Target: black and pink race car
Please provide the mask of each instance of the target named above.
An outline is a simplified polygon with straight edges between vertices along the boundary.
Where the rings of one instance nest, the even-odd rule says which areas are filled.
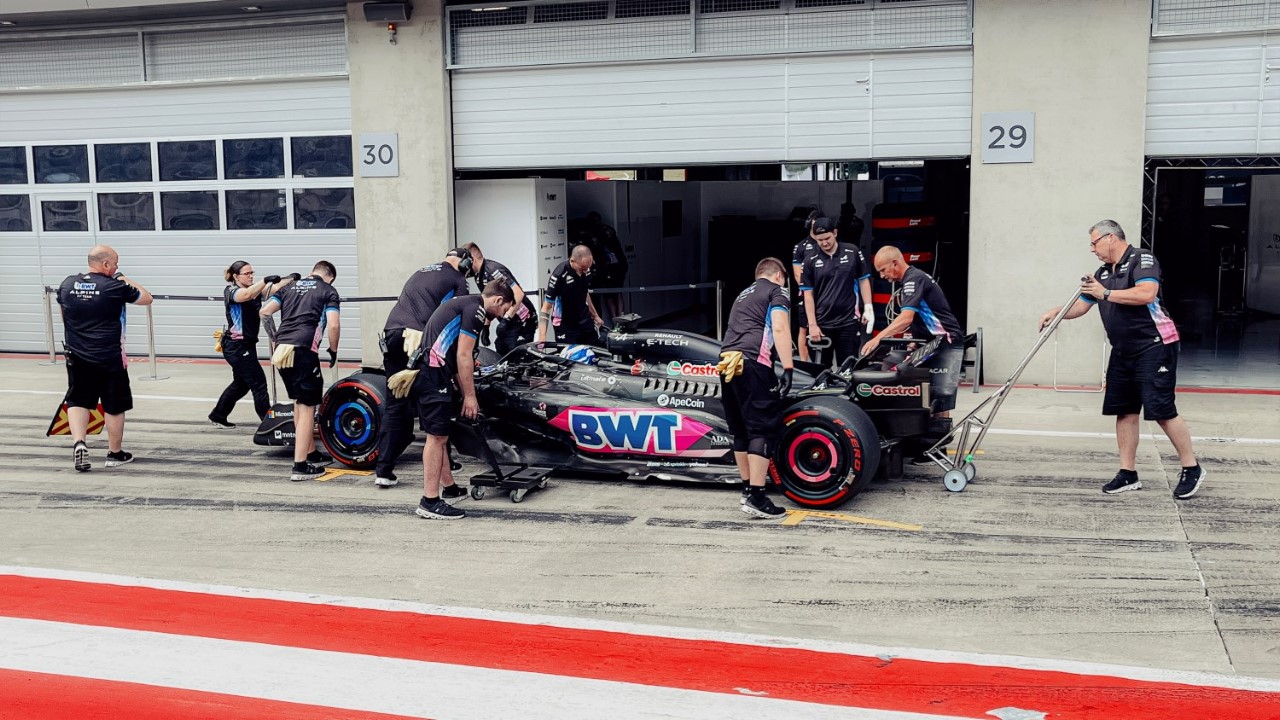
[[[673,331],[638,329],[636,316],[624,316],[606,338],[606,349],[595,349],[593,364],[568,359],[554,343],[520,345],[503,358],[484,350],[475,382],[482,416],[474,423],[458,423],[452,440],[457,451],[489,462],[498,478],[524,477],[524,486],[490,482],[500,488],[537,486],[549,475],[739,484],[721,401],[721,385],[715,369],[720,343],[700,335]],[[775,444],[771,477],[788,499],[806,508],[833,508],[850,500],[878,474],[900,476],[903,455],[933,444],[927,398],[929,371],[919,367],[937,347],[923,343],[889,370],[865,368],[851,361],[838,371],[798,362],[793,389],[781,406],[781,432]],[[337,381],[328,391],[317,417],[320,435],[327,450],[339,461],[359,469],[373,466],[386,381],[379,372],[366,370]],[[472,480],[473,495],[481,497],[483,480]],[[512,491],[512,500],[523,499],[524,489]]]

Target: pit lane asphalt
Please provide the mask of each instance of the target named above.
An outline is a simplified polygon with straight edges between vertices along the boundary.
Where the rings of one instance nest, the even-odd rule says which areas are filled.
[[[517,505],[500,496],[462,502],[469,517],[453,524],[420,520],[411,513],[420,493],[420,446],[415,444],[400,463],[401,487],[378,491],[369,476],[343,476],[325,482],[289,483],[287,451],[252,446],[249,404],[240,404],[232,420],[245,422],[236,431],[214,431],[203,420],[230,374],[218,364],[161,364],[166,380],[145,383],[146,365],[132,366],[137,408],[129,414],[125,446],[138,460],[122,468],[104,469],[105,435],[91,440],[92,473],[73,472],[68,439],[42,436],[65,387],[65,369],[26,359],[0,359],[0,563],[192,581],[877,644],[1069,659],[1280,678],[1280,442],[1277,396],[1182,393],[1178,404],[1196,436],[1249,440],[1252,444],[1200,441],[1196,447],[1210,475],[1198,497],[1178,503],[1169,495],[1177,473],[1176,455],[1153,424],[1144,422],[1138,469],[1146,489],[1113,497],[1098,492],[1117,466],[1110,422],[1098,415],[1100,396],[1021,388],[1012,394],[977,460],[979,476],[962,494],[944,491],[937,468],[907,468],[907,478],[874,486],[838,512],[923,527],[911,532],[813,516],[794,526],[749,519],[737,510],[737,491],[719,487],[559,480]],[[960,412],[982,398],[963,391]]]

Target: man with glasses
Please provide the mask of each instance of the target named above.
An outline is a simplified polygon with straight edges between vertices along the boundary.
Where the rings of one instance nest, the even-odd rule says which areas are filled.
[[[1187,500],[1198,492],[1207,473],[1198,464],[1187,426],[1175,407],[1176,370],[1179,347],[1179,334],[1161,299],[1161,265],[1150,251],[1129,245],[1120,226],[1113,220],[1102,220],[1089,229],[1091,251],[1104,264],[1082,284],[1082,295],[1067,312],[1064,319],[1078,318],[1097,305],[1112,349],[1107,368],[1103,415],[1116,415],[1116,435],[1120,457],[1120,471],[1103,488],[1103,493],[1114,494],[1143,488],[1136,471],[1136,455],[1139,439],[1139,412],[1159,425],[1177,450],[1182,467],[1173,497]],[[1042,329],[1056,316],[1061,307],[1044,312],[1039,322]]]
[[[86,442],[90,413],[101,401],[108,440],[106,467],[111,468],[131,462],[134,456],[121,448],[126,412],[133,408],[125,348],[126,304],[151,305],[154,299],[147,290],[119,271],[119,255],[110,246],[98,245],[88,253],[88,272],[69,276],[60,285],[57,295],[63,321],[68,389],[65,400],[69,424],[73,440],[73,458],[75,471],[84,472],[91,470]]]

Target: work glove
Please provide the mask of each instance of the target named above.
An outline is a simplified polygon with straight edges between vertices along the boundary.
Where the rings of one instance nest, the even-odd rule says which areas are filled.
[[[287,276],[294,282],[300,281],[302,277],[299,273],[295,272]]]
[[[278,284],[281,280],[281,276],[277,275],[268,275],[262,279],[265,284],[270,285]]]
[[[333,368],[337,365],[338,353],[336,349],[330,348],[328,351],[329,358],[330,358],[328,367]]]
[[[775,389],[779,397],[786,397],[791,391],[793,383],[794,368],[785,368],[781,377]]]
[[[408,396],[410,391],[419,372],[418,370],[404,370],[394,374],[388,379],[387,386],[395,398],[402,399]]]
[[[723,379],[727,383],[742,372],[744,360],[742,351],[734,350],[721,352],[721,359],[717,365],[717,369]]]
[[[490,324],[486,323],[482,329],[479,338],[479,345],[484,346],[491,344],[491,339]]]
[[[293,368],[294,358],[295,346],[290,344],[279,344],[271,358],[272,365],[279,369]]]
[[[423,336],[423,332],[418,330],[406,329],[402,331],[403,343],[403,350],[406,356],[412,356],[420,346]]]
[[[875,320],[874,309],[874,304],[868,303],[864,305],[862,317],[862,322],[865,328],[868,332],[872,329]]]

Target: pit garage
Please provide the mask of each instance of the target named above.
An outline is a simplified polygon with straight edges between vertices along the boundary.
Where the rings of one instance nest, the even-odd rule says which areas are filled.
[[[811,208],[842,219],[843,240],[858,242],[869,256],[880,243],[906,244],[925,269],[938,275],[963,317],[968,255],[967,224],[972,82],[971,9],[968,1],[831,2],[810,0],[600,0],[592,2],[536,2],[448,5],[446,15],[451,92],[457,237],[508,250],[517,256],[502,259],[522,278],[544,276],[594,211],[617,232],[629,261],[624,308],[666,326],[714,333],[713,290],[638,292],[638,288],[723,282],[723,306],[749,281],[756,261],[768,255],[789,258]],[[495,217],[514,204],[531,209],[513,217]]]

